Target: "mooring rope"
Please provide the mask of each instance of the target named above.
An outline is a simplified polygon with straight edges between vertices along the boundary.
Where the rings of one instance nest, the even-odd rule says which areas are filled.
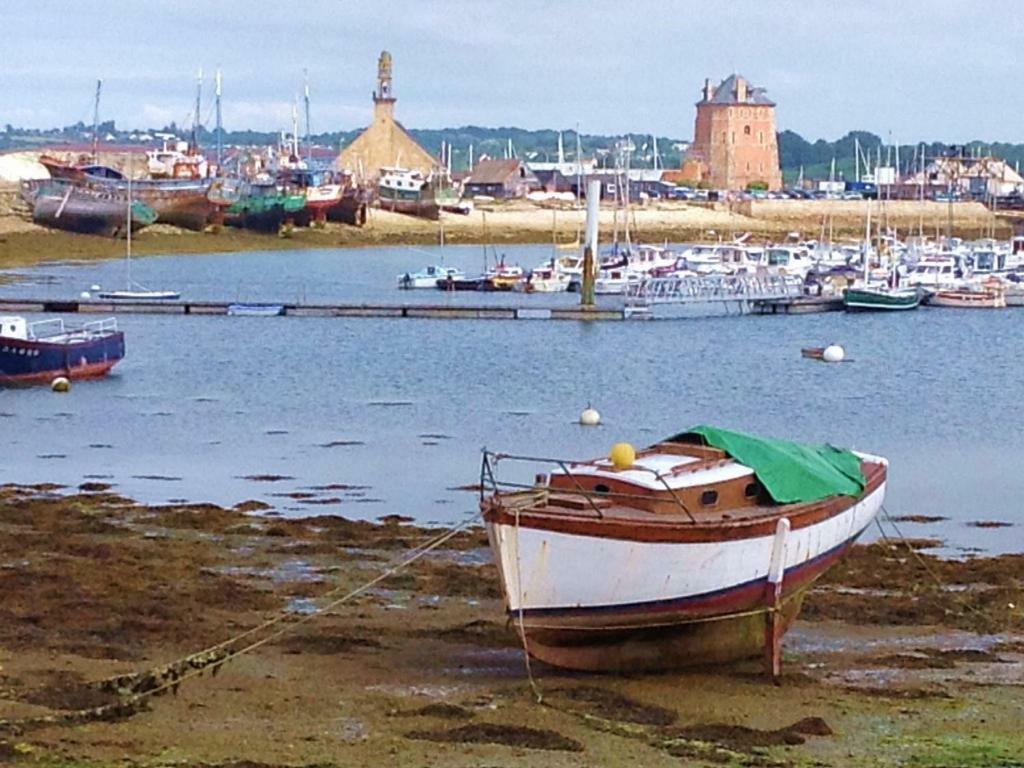
[[[911,540],[902,532],[883,503],[881,510],[888,522],[896,532],[898,538],[918,563],[931,578],[936,586],[943,589],[946,585],[932,567],[911,544]],[[991,621],[990,617],[954,592],[949,592],[950,598],[961,607],[986,621]],[[892,540],[885,532],[878,517],[876,517],[875,521],[883,538],[887,542]]]
[[[214,676],[223,664],[251,652],[351,600],[389,578],[450,540],[479,518],[479,513],[475,511],[462,520],[443,530],[415,547],[401,560],[369,580],[303,616],[284,611],[255,626],[219,643],[188,655],[176,661],[149,670],[96,681],[91,685],[125,694],[119,701],[97,707],[64,712],[54,715],[0,720],[0,731],[11,730],[16,731],[35,726],[76,723],[128,716],[138,711],[149,698],[170,691],[176,692],[181,683],[201,675],[209,666]],[[283,627],[236,650],[228,650],[237,642],[285,622]],[[340,585],[315,598],[320,601],[342,591],[345,587]]]

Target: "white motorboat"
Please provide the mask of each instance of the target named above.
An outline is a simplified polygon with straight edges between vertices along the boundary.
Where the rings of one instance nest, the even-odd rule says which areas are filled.
[[[397,276],[398,289],[436,289],[439,280],[460,280],[465,278],[465,273],[461,270],[451,267],[446,267],[442,265],[429,265],[422,270]]]
[[[550,293],[563,292],[567,291],[571,278],[570,274],[552,266],[550,262],[532,269],[526,280],[517,285],[525,292]]]

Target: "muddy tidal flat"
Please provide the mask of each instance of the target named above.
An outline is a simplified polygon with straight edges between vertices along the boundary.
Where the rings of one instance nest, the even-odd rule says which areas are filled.
[[[879,542],[857,548],[815,588],[785,645],[784,680],[777,688],[762,680],[757,662],[683,673],[637,676],[580,676],[533,664],[539,703],[528,681],[516,635],[506,624],[482,529],[469,527],[363,592],[357,590],[444,533],[410,525],[396,515],[375,523],[330,516],[284,520],[262,513],[258,502],[227,509],[206,504],[143,506],[95,482],[76,489],[8,485],[0,493],[0,764],[44,766],[167,765],[241,766],[478,765],[985,766],[1024,766],[1024,735],[1019,728],[1024,675],[1024,555],[941,560],[914,549],[929,542]]]

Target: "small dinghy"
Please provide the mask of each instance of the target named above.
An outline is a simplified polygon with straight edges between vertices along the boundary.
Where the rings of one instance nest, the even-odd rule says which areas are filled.
[[[234,303],[227,306],[226,314],[230,316],[242,316],[265,317],[279,316],[284,314],[284,306],[279,304],[263,304],[241,303]]]

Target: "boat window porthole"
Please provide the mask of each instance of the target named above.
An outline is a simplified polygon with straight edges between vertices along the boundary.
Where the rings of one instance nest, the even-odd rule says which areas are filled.
[[[751,482],[746,485],[744,493],[747,498],[752,498],[758,495],[759,489],[759,485],[755,482]]]
[[[602,494],[607,494],[610,490],[608,486],[604,484],[596,484],[594,487],[595,492]]]
[[[704,506],[714,506],[718,500],[718,492],[714,490],[706,490],[701,494],[700,503]]]

